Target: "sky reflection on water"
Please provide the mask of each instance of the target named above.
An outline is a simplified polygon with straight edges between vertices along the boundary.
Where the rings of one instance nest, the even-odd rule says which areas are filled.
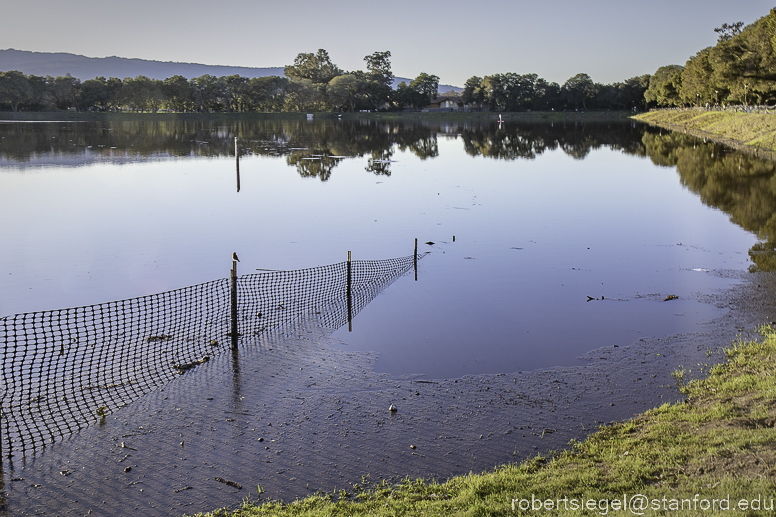
[[[703,203],[674,167],[660,167],[644,157],[651,137],[642,126],[545,128],[537,126],[499,130],[492,126],[446,129],[432,126],[361,127],[326,123],[310,126],[268,124],[234,128],[138,127],[126,138],[103,127],[51,129],[61,141],[64,130],[74,132],[75,150],[44,144],[52,139],[42,124],[34,149],[0,153],[0,214],[5,222],[0,253],[0,315],[82,305],[148,294],[228,276],[232,250],[241,257],[241,274],[258,269],[295,269],[342,261],[350,249],[356,259],[380,259],[411,254],[415,236],[430,255],[421,261],[418,283],[410,275],[399,280],[363,310],[353,322],[353,333],[341,328],[336,334],[348,348],[380,352],[376,369],[394,374],[422,374],[430,378],[514,371],[577,363],[579,355],[601,346],[624,345],[639,337],[691,332],[722,312],[699,298],[730,284],[717,270],[744,270],[752,264],[746,252],[758,241],[770,238],[757,228],[741,229],[726,213]],[[234,133],[246,135],[240,163],[241,192],[235,190],[235,164],[227,146]],[[12,139],[15,129],[0,127],[0,133]],[[134,142],[145,146],[141,152],[131,151]],[[680,299],[663,303],[669,293]]]

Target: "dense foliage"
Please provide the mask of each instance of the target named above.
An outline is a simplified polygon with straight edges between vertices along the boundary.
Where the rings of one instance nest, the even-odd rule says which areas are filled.
[[[235,112],[292,112],[420,109],[428,106],[439,93],[439,77],[423,72],[409,83],[401,82],[394,89],[389,50],[365,56],[366,70],[344,71],[334,64],[326,50],[320,49],[315,53],[299,53],[293,64],[284,67],[284,76],[249,78],[236,75],[217,77],[209,74],[190,79],[177,75],[160,81],[143,76],[122,79],[100,77],[83,81],[70,76],[58,77],[26,75],[18,71],[0,72],[0,109],[17,111],[70,110],[110,111]],[[745,27],[739,22],[714,29],[719,35],[717,45],[700,51],[683,66],[670,65],[659,68],[653,75],[644,75],[611,84],[598,84],[585,73],[576,74],[561,85],[530,74],[505,73],[469,78],[460,97],[462,102],[474,109],[498,111],[601,110],[644,109],[651,106],[769,103],[776,102],[776,7],[768,15]]]
[[[684,66],[672,65],[659,68],[651,78],[646,93],[646,99],[651,105],[664,106],[675,106],[727,104],[771,104],[776,102],[776,7],[766,16],[745,27],[743,23],[725,24],[715,30],[719,35],[717,45],[702,50],[688,60]]]
[[[206,75],[190,79],[178,75],[161,80],[140,76],[126,79],[100,77],[83,81],[70,76],[58,77],[26,75],[18,71],[0,72],[0,109],[15,111],[48,111],[52,110],[174,112],[294,112],[420,109],[428,106],[439,93],[439,77],[423,72],[408,84],[402,80],[394,89],[389,50],[365,56],[366,70],[344,71],[334,64],[326,50],[320,49],[315,53],[300,53],[291,65],[284,67],[284,77],[275,76],[248,78],[237,75],[219,77]],[[468,79],[461,100],[477,109],[508,111],[579,109],[630,109],[644,106],[643,95],[648,85],[649,75],[610,85],[594,84],[587,74],[576,74],[562,86],[548,82],[534,74],[521,75],[507,73]]]

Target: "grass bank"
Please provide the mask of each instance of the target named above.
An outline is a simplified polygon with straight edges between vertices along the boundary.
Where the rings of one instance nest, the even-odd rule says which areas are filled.
[[[458,477],[443,483],[409,479],[397,485],[354,485],[349,493],[319,494],[289,503],[245,501],[243,507],[233,511],[217,510],[208,516],[316,516],[349,515],[355,516],[448,515],[488,516],[499,515],[624,515],[643,514],[695,515],[745,510],[742,515],[758,515],[774,507],[776,488],[776,329],[764,327],[760,341],[737,342],[726,351],[728,362],[709,367],[705,372],[677,371],[675,377],[687,400],[654,408],[628,421],[603,428],[581,442],[573,442],[568,450],[486,472]],[[648,507],[633,513],[633,500]],[[688,380],[693,374],[707,373],[702,379]],[[623,498],[631,508],[623,508]],[[645,499],[633,498],[640,493]]]
[[[632,118],[669,129],[687,131],[739,148],[744,148],[755,151],[776,151],[776,114],[763,114],[735,112],[697,110],[661,110],[640,114]]]

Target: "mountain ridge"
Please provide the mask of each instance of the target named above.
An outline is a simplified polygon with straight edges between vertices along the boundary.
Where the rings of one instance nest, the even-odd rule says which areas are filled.
[[[98,58],[63,52],[34,52],[10,48],[0,50],[0,71],[17,70],[27,75],[46,76],[64,76],[68,74],[83,81],[97,77],[116,77],[121,79],[143,75],[152,79],[162,80],[178,74],[189,79],[208,74],[218,76],[238,75],[250,78],[272,76],[284,76],[284,67],[248,67],[151,60],[113,56]],[[439,92],[455,91],[460,92],[462,88],[439,84]],[[401,81],[408,83],[413,79],[396,77],[394,81],[394,87]]]

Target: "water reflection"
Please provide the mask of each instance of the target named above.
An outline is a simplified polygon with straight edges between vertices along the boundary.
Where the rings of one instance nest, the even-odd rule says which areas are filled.
[[[408,151],[422,160],[438,158],[440,139],[459,139],[466,154],[504,160],[533,159],[549,151],[559,150],[576,159],[583,159],[593,151],[604,147],[631,155],[648,156],[655,165],[676,167],[683,185],[699,195],[703,203],[728,213],[733,222],[754,233],[763,241],[749,251],[758,269],[772,270],[776,261],[776,187],[774,162],[728,150],[721,145],[684,134],[665,131],[630,122],[501,124],[482,122],[418,122],[354,120],[314,120],[164,120],[113,122],[0,123],[0,165],[17,168],[45,164],[70,166],[105,161],[117,163],[177,157],[215,157],[235,155],[237,191],[240,192],[240,156],[281,156],[302,177],[329,180],[337,166],[348,158],[367,157],[366,171],[379,176],[390,176],[394,153]]]
[[[644,127],[625,123],[514,124],[501,126],[487,123],[418,123],[326,120],[311,122],[288,120],[221,122],[207,121],[12,123],[0,124],[0,163],[19,165],[46,162],[67,164],[108,160],[180,157],[215,157],[231,155],[235,138],[239,136],[239,149],[234,151],[236,155],[282,156],[304,177],[316,177],[324,181],[330,178],[333,170],[344,158],[367,157],[369,161],[366,170],[375,174],[389,176],[391,159],[396,151],[408,151],[423,160],[439,157],[439,138],[460,139],[467,154],[505,160],[532,159],[545,152],[560,149],[574,158],[584,158],[593,150],[604,146],[633,154],[643,154],[644,146],[640,139]]]
[[[753,264],[752,269],[771,271],[776,270],[776,162],[734,151],[721,145],[689,135],[673,132],[664,134],[647,131],[642,138],[648,156],[656,165],[675,167],[683,185],[700,197],[704,204],[723,211],[730,216],[731,221],[748,231],[754,233],[762,242],[756,244],[748,251]]]
[[[466,122],[239,120],[130,122],[0,123],[0,179],[5,187],[6,217],[23,210],[35,216],[6,227],[5,241],[14,243],[3,256],[6,313],[94,303],[192,285],[221,274],[214,249],[232,248],[255,258],[257,268],[282,269],[332,262],[353,246],[359,256],[390,256],[417,237],[432,254],[415,292],[408,293],[400,282],[363,314],[346,341],[369,350],[383,350],[384,371],[444,376],[535,368],[571,363],[580,354],[603,345],[627,343],[642,336],[687,332],[715,316],[693,294],[720,288],[718,275],[699,273],[717,270],[770,269],[775,263],[773,164],[688,137],[629,122],[533,124]],[[235,197],[235,173],[251,178]],[[669,293],[681,296],[677,303],[661,304]],[[413,353],[396,352],[397,342]],[[39,257],[33,265],[18,257]],[[584,302],[591,295],[602,303]]]

